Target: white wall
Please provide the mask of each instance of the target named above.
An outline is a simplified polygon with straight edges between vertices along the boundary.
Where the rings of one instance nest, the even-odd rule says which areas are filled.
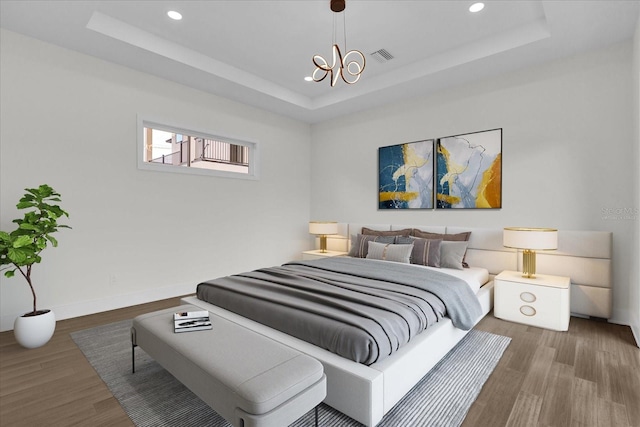
[[[41,308],[53,308],[60,319],[193,292],[199,281],[263,266],[274,265],[299,256],[300,251],[308,249],[309,187],[310,126],[252,108],[90,57],[2,30],[0,66],[0,202],[0,229],[13,229],[12,219],[22,214],[14,207],[26,187],[47,183],[63,195],[62,207],[70,213],[68,224],[74,228],[58,233],[59,248],[45,250],[42,263],[34,267],[33,276]],[[136,116],[139,112],[169,119],[207,131],[258,141],[261,154],[261,179],[257,181],[228,179],[137,170],[136,155]],[[1,279],[0,286],[1,330],[12,329],[13,319],[31,308],[31,298],[23,278]]]
[[[636,26],[635,36],[633,43],[633,82],[634,86],[633,115],[635,135],[635,143],[634,158],[636,159],[635,176],[634,180],[635,186],[635,207],[640,211],[640,14]],[[632,286],[632,291],[630,296],[631,324],[637,342],[640,347],[640,218],[636,218],[635,225],[635,245],[632,254],[633,265],[631,278],[631,282],[637,286]]]
[[[632,192],[634,175],[639,159],[630,155],[634,145],[631,43],[625,44],[524,70],[428,96],[312,126],[312,217],[344,222],[422,224],[492,227],[515,226],[545,226],[576,230],[604,230],[614,232],[614,321],[629,324],[634,308],[629,296],[637,294],[638,283],[632,279],[634,236],[637,220],[614,219],[604,214],[609,209],[637,207]],[[377,209],[377,147],[457,134],[503,127],[503,208],[499,210],[449,210],[381,211]]]

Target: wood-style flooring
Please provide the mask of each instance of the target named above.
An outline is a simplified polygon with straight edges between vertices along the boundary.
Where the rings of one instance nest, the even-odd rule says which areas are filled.
[[[467,427],[532,426],[589,426],[610,427],[640,426],[640,353],[628,327],[572,317],[569,332],[556,332],[499,320],[489,314],[475,328],[511,337],[512,341],[469,412],[463,426]],[[133,426],[130,420],[70,337],[71,332],[134,317],[139,314],[179,305],[179,298],[160,301],[58,322],[54,338],[42,348],[29,350],[22,348],[15,342],[12,331],[0,333],[0,426]]]
[[[640,426],[640,350],[636,345],[629,327],[576,317],[571,318],[568,332],[559,332],[522,325],[500,320],[489,314],[475,328],[497,334],[512,337],[512,341],[466,417],[463,426],[534,426],[581,427],[585,426],[612,427]]]

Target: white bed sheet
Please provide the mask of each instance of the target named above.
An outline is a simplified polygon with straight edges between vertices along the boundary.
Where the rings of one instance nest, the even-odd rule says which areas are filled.
[[[480,288],[489,281],[489,272],[486,268],[472,267],[466,268],[462,270],[446,268],[425,267],[432,270],[443,272],[459,278],[465,281],[470,286],[474,293],[477,293]]]

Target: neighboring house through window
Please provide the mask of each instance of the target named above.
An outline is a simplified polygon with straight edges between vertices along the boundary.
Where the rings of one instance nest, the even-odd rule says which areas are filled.
[[[139,135],[139,151],[139,159],[138,163],[140,168],[160,171],[189,173],[250,179],[257,179],[257,143],[253,142],[186,129],[143,119],[139,119]]]

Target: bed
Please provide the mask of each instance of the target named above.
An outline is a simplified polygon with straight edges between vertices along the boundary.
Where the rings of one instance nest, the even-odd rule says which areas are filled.
[[[389,410],[452,348],[465,336],[468,330],[457,328],[449,317],[442,318],[422,332],[412,337],[409,341],[387,357],[377,359],[367,365],[343,357],[305,341],[200,299],[194,296],[184,298],[184,302],[199,306],[308,354],[322,362],[327,376],[327,404],[368,426],[375,426]],[[468,281],[477,301],[479,309],[471,323],[475,324],[492,309],[493,277],[503,270],[517,270],[520,260],[518,252],[502,246],[502,229],[390,225],[340,224],[340,234],[329,239],[329,249],[343,251],[348,249],[351,235],[359,234],[363,227],[383,231],[394,231],[413,227],[433,233],[452,234],[471,231],[467,245],[466,260],[471,268],[447,272]],[[599,269],[604,259],[578,256],[559,250],[559,254],[564,257],[559,264],[567,267],[578,265],[582,268],[594,261]],[[587,234],[567,235],[571,248],[582,247],[573,240],[594,239],[592,232]],[[607,242],[607,235],[595,235],[597,239]],[[377,261],[384,264],[389,261]],[[563,272],[553,271],[557,275]],[[467,275],[476,278],[470,280]]]
[[[411,341],[421,333],[448,317],[458,329],[470,330],[483,312],[475,294],[488,275],[485,269],[466,269],[455,275],[432,268],[405,263],[385,261],[360,257],[330,257],[311,261],[299,261],[205,281],[197,286],[196,296],[200,299],[325,349],[340,356],[368,366],[380,362]],[[400,251],[414,249],[409,245],[401,245]],[[477,280],[476,272],[481,273],[482,281]],[[394,251],[399,246],[389,244]]]

